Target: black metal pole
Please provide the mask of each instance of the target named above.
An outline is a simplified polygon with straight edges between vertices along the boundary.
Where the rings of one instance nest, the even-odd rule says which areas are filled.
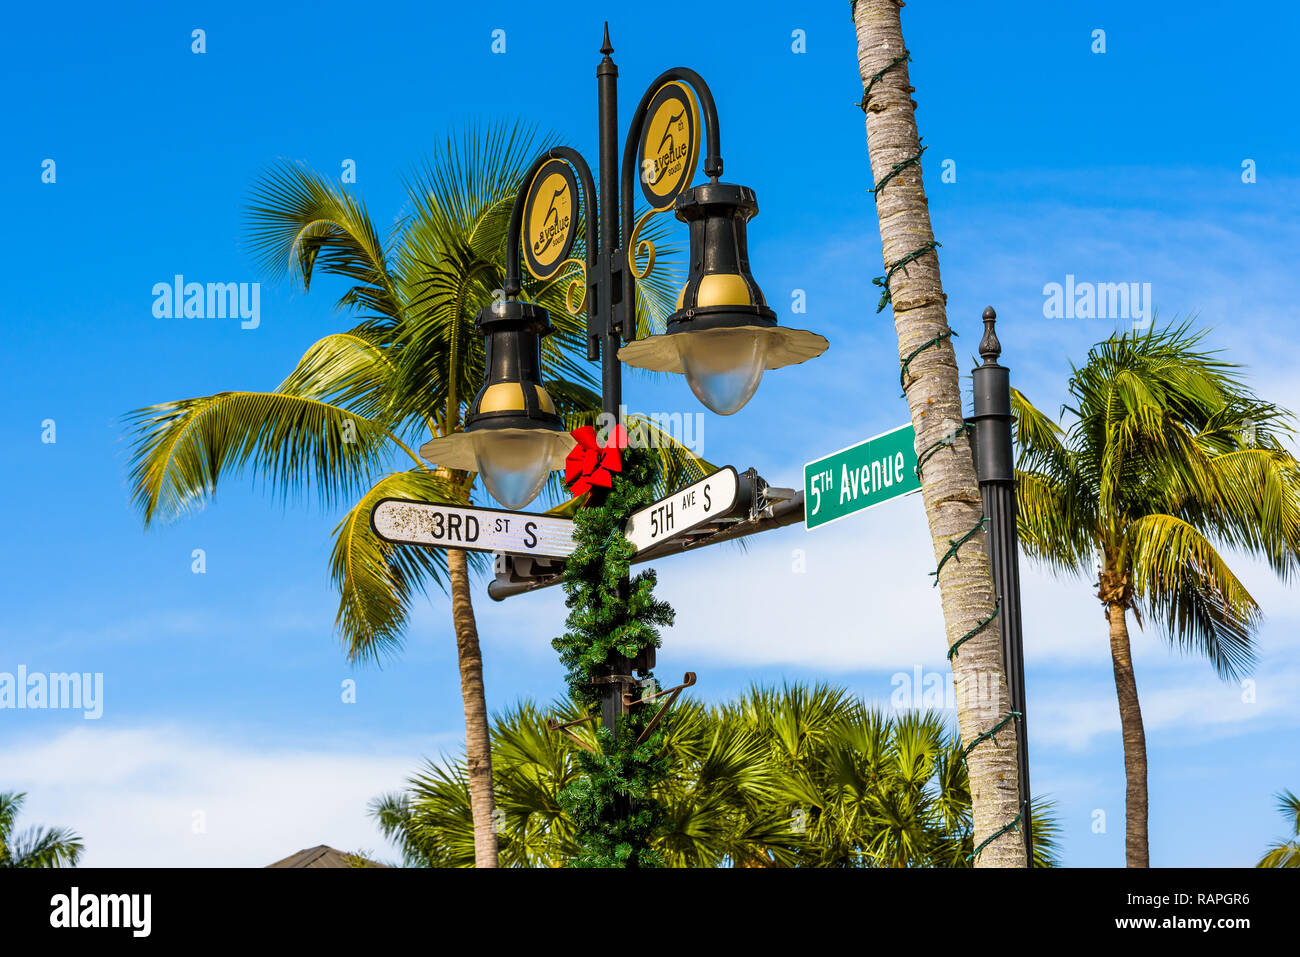
[[[618,69],[611,57],[613,51],[606,23],[601,51],[603,58],[597,66],[600,191],[599,214],[601,234],[599,238],[601,280],[604,284],[599,305],[601,313],[602,406],[604,413],[618,417],[621,405],[621,365],[617,353],[621,344],[619,334],[619,314],[622,296],[620,264],[618,260],[619,236],[618,127],[617,92]]]
[[[622,303],[622,272],[624,263],[620,262],[617,85],[618,69],[611,57],[613,51],[606,22],[601,52],[604,56],[597,66],[600,191],[599,213],[600,225],[598,268],[598,306],[597,329],[602,367],[602,411],[619,425],[622,401],[620,349],[620,312],[624,317],[635,306]],[[619,719],[627,710],[623,695],[628,688],[622,677],[629,675],[631,664],[625,656],[615,654],[610,661],[609,679],[602,689],[602,721],[613,732]],[[626,577],[621,585],[625,595],[629,586]],[[589,237],[588,242],[596,241],[596,237]],[[629,321],[635,324],[634,313]]]
[[[1015,461],[1013,447],[1009,370],[997,362],[1002,350],[994,328],[997,314],[990,305],[983,312],[985,331],[978,348],[984,363],[972,371],[974,400],[972,420],[976,425],[975,458],[984,511],[988,521],[986,540],[994,585],[999,598],[1003,658],[1012,710],[1020,714],[1017,724],[1019,787],[1023,813],[1021,829],[1025,839],[1027,866],[1032,866],[1033,854],[1024,669],[1023,642],[1020,592]]]

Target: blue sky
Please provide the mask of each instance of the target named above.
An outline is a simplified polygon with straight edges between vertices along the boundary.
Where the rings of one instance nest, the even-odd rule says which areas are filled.
[[[330,177],[355,160],[358,191],[381,226],[404,213],[402,179],[448,135],[471,120],[526,118],[595,157],[595,67],[602,19],[610,18],[624,121],[649,80],[669,65],[691,65],[709,81],[720,109],[727,179],[754,187],[763,210],[750,229],[753,270],[783,321],[821,331],[833,345],[820,360],[771,374],[738,416],[705,418],[704,453],[715,462],[757,467],[773,484],[797,484],[803,462],[905,422],[890,313],[875,314],[880,257],[848,4],[723,3],[660,37],[632,6],[603,4],[457,6],[233,3],[13,11],[1,45],[8,124],[0,171],[14,217],[6,239],[3,472],[7,517],[0,672],[103,672],[105,714],[95,722],[69,711],[0,711],[0,788],[29,790],[30,821],[75,826],[87,837],[87,864],[263,864],[318,842],[391,854],[364,813],[367,799],[399,785],[424,757],[457,750],[463,727],[447,599],[436,593],[414,612],[405,649],[382,667],[349,667],[337,642],[327,560],[335,514],[307,502],[281,503],[245,478],[228,481],[200,514],[146,533],[128,502],[123,414],[142,405],[229,389],[271,389],[315,338],[347,326],[328,283],[308,294],[259,276],[244,246],[242,205],[258,172],[279,158],[302,160]],[[1123,321],[1045,318],[1043,285],[1066,280],[1149,283],[1160,318],[1194,315],[1266,398],[1300,410],[1293,343],[1300,153],[1289,125],[1294,8],[1270,3],[1224,19],[1221,4],[1180,3],[1177,18],[1122,3],[1002,4],[995,20],[980,5],[919,2],[902,12],[926,153],[924,169],[960,359],[974,355],[982,307],[994,303],[1014,383],[1049,410],[1062,402],[1069,365]],[[662,561],[660,591],[679,611],[659,658],[663,676],[695,669],[702,698],[723,699],[752,681],[831,680],[888,705],[895,674],[947,673],[920,502],[914,497],[810,533],[796,526],[736,548]],[[1253,697],[1145,633],[1133,635],[1150,752],[1152,863],[1250,865],[1283,828],[1271,795],[1298,786],[1300,605],[1293,590],[1243,558],[1235,561],[1265,611]],[[1123,859],[1123,777],[1117,713],[1101,612],[1086,581],[1059,581],[1026,567],[1024,591],[1034,789],[1058,801],[1068,865],[1120,865]],[[477,591],[490,708],[559,693],[562,672],[548,643],[564,620],[559,594],[542,592],[495,605]],[[260,327],[243,331],[236,320],[155,319],[151,288],[179,273],[198,282],[262,282]],[[629,378],[628,405],[645,410],[698,411],[683,381]],[[807,292],[807,315],[789,314],[795,289]],[[191,30],[206,30],[206,54],[191,53]],[[341,702],[341,681],[357,681],[357,703]],[[490,52],[494,29],[505,30],[506,53]],[[804,30],[807,53],[792,53],[792,31]],[[202,548],[207,573],[193,574],[191,552]],[[792,572],[794,550],[804,550],[808,572]],[[1254,160],[1257,182],[1242,182],[1243,161]],[[40,441],[46,419],[55,420],[56,442]],[[42,182],[43,160],[55,160],[55,182]],[[950,158],[957,181],[939,181]]]

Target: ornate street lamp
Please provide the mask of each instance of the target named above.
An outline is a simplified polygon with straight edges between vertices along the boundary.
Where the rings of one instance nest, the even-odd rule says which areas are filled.
[[[680,67],[665,71],[649,86],[633,114],[619,164],[616,68],[607,29],[597,68],[600,188],[597,198],[590,166],[576,150],[556,146],[537,158],[522,178],[523,201],[513,204],[508,234],[504,300],[480,312],[477,324],[488,340],[487,381],[469,410],[465,433],[432,440],[420,452],[439,465],[479,471],[492,495],[509,508],[518,508],[536,495],[573,446],[540,380],[540,339],[551,331],[546,310],[521,300],[520,259],[534,277],[547,281],[569,268],[566,308],[575,317],[586,303],[588,360],[602,362],[602,411],[617,423],[622,405],[622,361],[647,369],[684,374],[694,393],[710,409],[725,416],[740,410],[753,394],[765,372],[821,355],[829,343],[816,333],[780,327],[750,271],[746,231],[759,206],[749,187],[719,182],[723,170],[717,111],[708,85],[692,70]],[[654,269],[655,246],[637,237],[650,216],[670,210],[689,227],[690,261],[688,278],[664,332],[637,339],[636,281]],[[654,665],[653,648],[634,661],[612,654],[603,683],[603,721],[612,729],[638,685],[631,672],[647,673]],[[585,260],[568,258],[576,237],[580,208],[585,220]],[[633,222],[636,174],[650,210]],[[692,188],[704,131],[704,171],[710,181]]]

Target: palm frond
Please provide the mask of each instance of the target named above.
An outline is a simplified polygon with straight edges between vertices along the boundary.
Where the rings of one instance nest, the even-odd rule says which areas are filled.
[[[1085,511],[1087,503],[1072,495],[1067,487],[1058,478],[1046,473],[1017,469],[1017,527],[1020,544],[1027,554],[1060,572],[1076,574],[1091,565],[1096,555],[1093,536],[1095,532],[1095,517]]]
[[[1033,860],[1032,866],[1036,868],[1052,868],[1060,866],[1060,850],[1062,830],[1059,818],[1055,814],[1056,802],[1038,796],[1031,801]]]
[[[1260,868],[1300,868],[1300,840],[1292,840],[1275,841],[1256,866]],[[1292,829],[1294,835],[1300,838],[1300,797],[1287,789],[1277,794],[1279,811]]]
[[[1274,843],[1256,866],[1260,868],[1300,868],[1300,842],[1289,841]]]
[[[446,572],[446,550],[387,543],[376,536],[370,524],[371,511],[381,499],[389,497],[450,504],[464,504],[463,490],[455,483],[422,468],[386,475],[357,500],[334,530],[335,540],[331,557],[331,576],[341,598],[335,623],[351,660],[373,660],[400,647],[412,596],[424,592],[429,582],[443,588]],[[476,564],[483,562],[474,552]]]
[[[0,868],[52,868],[76,865],[83,851],[82,839],[68,828],[30,828],[23,832],[15,832],[16,819],[25,802],[26,794],[21,792],[0,792]]]
[[[1297,836],[1300,836],[1300,797],[1287,789],[1278,794],[1278,810]]]
[[[222,473],[247,469],[283,495],[307,494],[313,486],[322,504],[331,504],[363,488],[382,460],[381,453],[392,438],[381,426],[351,410],[309,397],[284,393],[223,392],[216,395],[180,400],[136,410],[126,417],[136,436],[131,452],[130,482],[133,500],[147,524],[157,517],[174,518],[195,508],[213,494]]]
[[[2,853],[8,836],[11,834],[17,817],[21,810],[26,798],[26,794],[22,792],[0,792],[0,853]]]
[[[369,419],[383,419],[387,410],[387,389],[394,371],[394,364],[379,336],[364,326],[347,332],[327,335],[316,342],[308,349],[292,372],[274,391],[278,393],[322,400],[356,412]]]
[[[1207,474],[1217,494],[1180,501],[1182,512],[1216,534],[1219,539],[1253,555],[1263,557],[1279,577],[1289,581],[1300,569],[1300,466],[1289,453],[1279,448],[1240,448],[1208,457],[1206,465]]]
[[[75,832],[65,828],[38,828],[34,827],[12,837],[7,842],[7,858],[0,860],[0,867],[21,868],[56,868],[76,865],[84,849],[82,840]]]
[[[299,280],[307,290],[317,269],[353,282],[337,306],[388,319],[398,318],[402,306],[399,291],[387,263],[386,245],[371,221],[363,202],[300,163],[282,162],[267,170],[254,187],[247,212],[248,234],[252,254],[264,270],[275,279]]]
[[[1145,606],[1149,616],[1163,622],[1169,641],[1186,651],[1197,651],[1206,656],[1222,677],[1235,678],[1246,672],[1254,661],[1252,642],[1260,617],[1258,605],[1205,536],[1188,522],[1171,515],[1146,515],[1129,525],[1129,543],[1134,594]]]
[[[1013,387],[1010,391],[1014,430],[1014,439],[1025,467],[1053,467],[1053,472],[1059,477],[1064,470],[1068,455],[1064,430],[1036,407],[1018,390]],[[1026,459],[1041,459],[1043,464],[1025,462]]]

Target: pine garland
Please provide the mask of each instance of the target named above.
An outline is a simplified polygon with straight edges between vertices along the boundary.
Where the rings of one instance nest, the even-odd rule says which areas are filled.
[[[567,670],[566,679],[571,696],[591,709],[598,707],[604,686],[593,681],[609,673],[614,654],[634,658],[644,649],[661,645],[659,628],[673,624],[673,608],[652,595],[657,580],[653,570],[643,571],[622,588],[635,549],[622,534],[629,514],[654,501],[655,464],[650,454],[641,448],[623,449],[622,471],[614,476],[612,488],[577,512],[574,531],[576,548],[567,561],[563,582],[569,612],[565,634],[552,642]],[[583,776],[560,795],[560,805],[573,824],[580,851],[572,867],[661,867],[664,859],[649,845],[662,824],[662,811],[652,798],[652,787],[669,772],[662,746],[663,724],[641,746],[633,746],[656,709],[642,705],[620,721],[616,733],[604,727],[597,732],[599,752],[578,754]]]

